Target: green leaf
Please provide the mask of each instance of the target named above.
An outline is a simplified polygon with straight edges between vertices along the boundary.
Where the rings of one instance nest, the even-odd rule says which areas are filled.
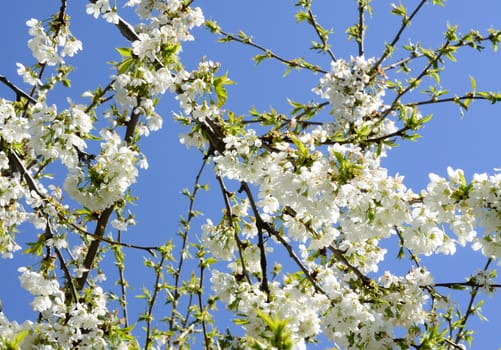
[[[252,57],[252,59],[257,63],[255,64],[259,64],[264,60],[270,57],[269,56],[268,54],[259,54]]]
[[[304,21],[309,19],[309,17],[307,13],[303,11],[299,11],[301,12],[296,13],[295,18],[296,16],[297,23],[300,23]]]
[[[470,79],[472,91],[475,92],[476,90],[476,82],[473,76],[470,75]]]
[[[28,334],[29,334],[29,330],[27,329],[24,330],[16,334],[12,340],[6,344],[6,350],[20,350],[21,348],[21,344]]]
[[[226,73],[222,76],[214,78],[213,87],[214,85],[214,90],[216,94],[218,102],[217,105],[219,107],[223,106],[226,101],[227,97],[227,92],[224,86],[234,84],[232,80],[227,77],[227,73]]]
[[[213,33],[219,33],[221,32],[221,28],[220,27],[217,23],[216,21],[207,20],[205,23],[205,26]]]
[[[399,5],[391,4],[392,9],[391,12],[392,14],[397,15],[402,17],[407,18],[407,11],[404,5],[402,4]]]
[[[124,48],[115,48],[115,49],[122,57],[127,58],[133,57],[132,56],[132,48],[128,47]]]
[[[121,62],[116,65],[118,73],[121,74],[127,72],[134,62],[134,60],[132,57]]]

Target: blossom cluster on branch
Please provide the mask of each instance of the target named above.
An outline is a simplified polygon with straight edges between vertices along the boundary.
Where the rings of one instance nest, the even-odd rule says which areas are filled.
[[[30,221],[37,235],[24,250],[39,262],[19,269],[21,286],[33,296],[31,307],[39,316],[35,321],[13,322],[0,311],[0,347],[12,349],[188,349],[303,349],[318,342],[346,349],[465,348],[472,338],[466,322],[478,311],[477,297],[480,292],[492,293],[498,288],[492,263],[501,263],[501,174],[476,174],[468,183],[462,170],[447,168],[447,178],[431,173],[427,187],[417,193],[407,187],[402,176],[392,176],[382,163],[396,141],[414,140],[431,117],[421,115],[420,105],[451,101],[466,110],[472,100],[500,101],[500,94],[478,90],[472,78],[472,91],[449,97],[446,90],[439,90],[441,69],[458,49],[478,48],[486,41],[497,47],[501,32],[491,28],[484,36],[475,31],[462,35],[449,25],[442,45],[430,51],[418,45],[404,45],[399,52],[408,56],[392,59],[402,33],[427,1],[423,0],[408,14],[406,7],[394,5],[392,13],[402,19],[401,27],[379,57],[367,58],[364,51],[365,15],[373,12],[368,1],[358,0],[358,23],[346,31],[356,41],[358,52],[351,58],[337,58],[329,45],[329,34],[313,13],[311,0],[298,0],[297,20],[312,26],[318,38],[311,48],[330,57],[330,66],[324,69],[303,59],[286,59],[254,42],[246,33],[228,34],[214,21],[205,20],[202,9],[187,0],[128,0],[123,4],[136,10],[137,23],[132,25],[120,15],[118,5],[107,0],[89,0],[87,14],[111,23],[131,44],[117,49],[121,57],[107,85],[83,93],[87,103],[75,103],[68,97],[66,107],[47,102],[58,86],[70,87],[68,60],[84,47],[71,32],[66,0],[61,0],[58,12],[49,21],[29,20],[29,46],[36,61],[31,67],[18,62],[18,74],[30,89],[29,93],[0,76],[17,98],[0,100],[0,252],[3,258],[14,258],[22,247],[17,243],[18,227]],[[171,240],[155,247],[123,243],[121,233],[134,224],[132,185],[140,179],[140,170],[149,166],[141,147],[146,137],[162,127],[164,119],[157,110],[158,98],[167,93],[175,96],[179,106],[173,117],[184,129],[179,142],[201,151],[202,168],[196,176],[194,191],[184,191],[189,203],[188,216],[181,218],[177,246]],[[305,86],[305,91],[313,91],[319,101],[299,102],[290,100],[291,112],[249,110],[248,116],[240,116],[225,107],[231,78],[219,72],[222,65],[204,57],[193,71],[185,69],[179,55],[185,42],[195,40],[194,29],[204,25],[223,42],[238,42],[264,52],[254,60],[274,59],[292,68],[321,73],[316,86]],[[486,258],[485,268],[462,282],[437,282],[420,258],[437,254],[454,255],[458,246],[469,246]],[[145,252],[144,265],[151,270],[155,283],[140,292],[147,309],[129,324],[126,248]],[[208,164],[223,199],[223,214],[195,228],[192,222],[200,214],[195,208],[198,191],[206,189],[199,177]],[[108,273],[103,253],[111,252],[119,272],[119,293],[102,287]],[[394,243],[407,272],[381,271],[381,264],[389,255],[388,241]],[[413,92],[426,77],[436,80],[436,86],[425,91],[426,99],[405,103],[403,96],[422,96]],[[468,308],[464,311],[442,289],[468,289]],[[218,307],[232,317],[233,329],[221,328]],[[53,166],[65,176],[59,183],[48,176]],[[134,328],[134,323],[144,324],[144,333]],[[157,312],[161,299],[168,307]]]

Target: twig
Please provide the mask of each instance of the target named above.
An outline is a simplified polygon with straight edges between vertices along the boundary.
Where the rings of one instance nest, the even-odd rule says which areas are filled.
[[[102,241],[111,245],[115,245],[133,249],[144,250],[148,252],[149,254],[154,255],[154,251],[159,251],[161,247],[155,246],[142,246],[109,239],[103,236],[98,236],[94,233],[89,232],[85,230],[79,226],[73,223],[66,221],[66,225],[67,224],[78,231],[80,233],[92,237],[93,239]]]
[[[467,322],[469,318],[473,315],[474,311],[473,305],[477,296],[481,286],[478,285],[473,287],[470,293],[470,299],[466,311],[466,313],[462,319],[461,324],[457,326],[458,332],[455,338],[455,343],[459,343],[463,336],[465,331],[465,327]],[[486,271],[489,267],[493,260],[492,258],[489,258],[484,266],[483,271]]]
[[[99,245],[101,241],[100,239],[96,239],[91,242],[83,264],[84,270],[81,277],[77,280],[77,284],[76,286],[78,291],[82,290],[87,280],[88,275],[91,269],[98,251]],[[110,206],[101,213],[97,221],[93,236],[98,237],[103,237],[108,221],[113,211],[113,206]]]
[[[199,289],[197,292],[200,313],[203,314],[203,305],[202,294],[203,286],[204,270],[205,270],[203,265],[201,263],[200,268],[200,272]],[[209,337],[207,331],[206,323],[205,321],[205,317],[202,317],[202,322],[201,320],[203,334],[204,336],[205,349],[210,350],[211,348],[210,344],[209,343]]]
[[[22,97],[26,98],[30,103],[36,104],[37,102],[34,98],[11,82],[4,76],[0,74],[0,81],[6,85],[12,90],[16,93],[17,98]]]
[[[448,47],[450,43],[449,40],[446,40],[439,50],[438,54],[432,59],[428,63],[416,77],[417,78],[413,78],[414,81],[418,81],[424,77],[428,73],[429,69],[433,67],[440,60],[444,53],[446,48]],[[382,114],[381,119],[384,119],[388,114],[392,112],[403,95],[404,95],[415,87],[411,84],[410,84],[401,91],[398,91],[394,99],[390,104],[390,107],[385,110]],[[378,67],[377,63],[375,66]]]
[[[182,240],[182,244],[180,256],[176,270],[174,273],[174,288],[172,300],[172,304],[171,315],[169,321],[169,329],[172,330],[174,326],[174,322],[178,301],[180,297],[179,287],[181,275],[184,264],[184,253],[187,245],[189,225],[191,221],[194,217],[194,204],[196,196],[200,188],[200,179],[206,164],[205,160],[204,160],[195,178],[193,192],[190,196],[190,200],[187,219],[184,225],[184,230],[181,234]]]
[[[244,181],[242,188],[246,193],[249,199],[252,209],[257,221],[268,233],[276,238],[287,251],[289,255],[301,270],[312,285],[315,291],[328,296],[328,294],[319,286],[317,282],[308,270],[301,261],[294,251],[291,245],[272,227],[262,219],[260,215],[256,204],[255,203],[252,192],[246,183]]]
[[[125,327],[127,328],[129,324],[128,321],[127,297],[127,293],[126,282],[127,284],[124,274],[124,264],[122,263],[118,263],[117,265],[119,273],[119,282],[121,289],[121,301],[124,324]],[[120,242],[121,240],[121,232],[122,231],[118,230],[117,237],[117,241]],[[121,250],[118,246],[117,248],[118,252],[115,254],[122,254]]]
[[[146,330],[146,336],[145,334],[146,339],[144,349],[147,350],[152,340],[151,337],[151,325],[153,309],[156,299],[158,295],[160,283],[159,284],[162,269],[165,257],[163,253],[161,259],[157,266],[161,268],[155,269],[156,275],[154,285],[154,291],[152,296],[150,300],[148,300],[148,309],[146,321],[147,325]]]
[[[420,2],[408,18],[403,19],[402,22],[400,29],[398,31],[392,41],[389,45],[389,47],[394,47],[396,43],[400,40],[401,35],[403,32],[408,26],[412,20],[417,14],[422,7],[427,1],[428,0],[421,0]],[[378,60],[375,65],[375,67],[379,67],[380,64],[387,58],[391,51],[387,49],[386,49],[383,54]]]
[[[309,66],[297,61],[293,59],[286,59],[276,54],[270,50],[254,42],[249,38],[245,39],[245,40],[238,37],[232,34],[219,30],[218,33],[226,37],[227,41],[235,41],[255,48],[265,53],[268,57],[273,58],[280,62],[285,64],[290,67],[295,68],[300,68],[309,70],[325,74],[328,72],[315,65]]]
[[[357,40],[358,46],[358,54],[360,57],[364,55],[365,50],[364,50],[365,28],[365,21],[364,16],[366,3],[362,0],[358,0],[358,36]]]
[[[317,35],[321,41],[324,49],[329,55],[330,56],[332,61],[336,63],[337,59],[335,55],[329,46],[329,45],[326,41],[324,36],[322,35],[321,34],[319,28],[320,26],[316,20],[315,17],[312,12],[310,7],[308,7],[308,14],[311,25],[313,26]]]
[[[458,96],[445,98],[432,98],[428,100],[414,102],[406,103],[405,106],[411,107],[423,105],[440,103],[455,102],[465,100],[489,100],[489,96],[481,96],[473,92],[471,92],[462,96]]]
[[[238,236],[233,217],[232,208],[228,196],[228,191],[221,176],[216,176],[222,192],[223,194],[223,198],[225,205],[227,211],[226,216],[230,225],[233,229],[235,241],[236,241],[240,260],[242,267],[242,274],[247,280],[250,285],[251,281],[246,267],[244,258],[243,253],[242,242]]]
[[[261,290],[266,294],[268,303],[270,300],[270,291],[268,283],[267,270],[267,265],[266,250],[263,237],[263,229],[266,229],[267,224],[262,219],[257,208],[254,198],[246,181],[241,183],[241,188],[246,194],[249,199],[250,204],[256,218],[256,226],[258,230],[258,245],[260,252],[260,263],[262,276],[261,281]]]

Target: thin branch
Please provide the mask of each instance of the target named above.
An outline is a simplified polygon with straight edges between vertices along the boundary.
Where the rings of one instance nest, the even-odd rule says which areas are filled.
[[[395,62],[382,67],[383,71],[394,69],[399,66],[404,65],[415,59],[425,57],[425,56],[422,52],[412,51],[408,57],[402,58]],[[467,47],[479,49],[473,45],[469,42],[465,41],[464,37],[462,38],[456,40],[458,41],[451,43],[450,47],[458,48]],[[492,40],[491,34],[486,36],[480,36],[475,38],[475,44],[482,43],[480,42],[488,41]]]
[[[449,40],[446,40],[439,50],[438,54],[432,59],[428,63],[416,77],[411,80],[418,81],[422,79],[428,72],[441,58],[444,54],[445,50],[450,44]],[[398,91],[394,99],[390,104],[390,107],[385,110],[382,114],[381,119],[384,119],[387,115],[393,111],[403,95],[415,88],[411,83],[407,87],[400,91]]]
[[[328,53],[331,58],[332,61],[336,63],[337,59],[326,40],[325,36],[321,34],[319,30],[320,26],[317,21],[310,8],[308,6],[308,12],[309,20],[312,25],[314,28],[317,35],[321,41],[323,46],[323,49]]]
[[[152,315],[154,306],[159,292],[160,286],[160,280],[162,272],[162,268],[165,260],[165,256],[163,253],[160,261],[155,270],[156,274],[154,285],[154,291],[152,296],[150,300],[148,300],[148,308],[146,320],[147,325],[146,330],[146,336],[145,334],[146,339],[144,349],[147,350],[150,346],[151,341],[152,343],[151,332],[151,322],[153,318]]]
[[[119,274],[119,282],[121,290],[121,298],[120,302],[122,306],[122,310],[124,322],[124,326],[127,328],[129,325],[128,319],[127,296],[127,284],[124,273],[124,264],[122,263],[118,263],[117,266]],[[117,237],[117,242],[121,242],[121,232],[122,231],[118,230]],[[122,254],[121,250],[119,250],[118,254]]]
[[[325,74],[328,72],[315,65],[306,65],[302,63],[296,59],[287,59],[280,56],[276,54],[272,51],[254,42],[248,37],[246,39],[242,39],[232,34],[219,30],[218,33],[225,37],[225,40],[231,41],[235,41],[255,48],[265,53],[267,57],[276,59],[278,61],[285,64],[289,67],[306,69],[312,71],[321,73]]]
[[[58,258],[61,268],[62,269],[70,287],[71,294],[74,302],[76,302],[79,300],[78,295],[78,293],[73,282],[73,280],[71,274],[69,270],[62,254],[59,248],[55,247],[54,246],[56,254]]]
[[[444,338],[444,341],[455,348],[456,349],[460,350],[464,350],[465,349],[464,346],[459,345],[456,343],[447,338]]]
[[[395,232],[396,232],[399,239],[400,246],[401,248],[405,247],[405,243],[404,238],[400,229],[395,225],[394,228]],[[410,256],[412,261],[415,263],[416,267],[420,267],[420,264],[419,259],[414,253],[411,249],[407,248],[406,249]]]
[[[410,16],[402,20],[402,23],[400,28],[393,39],[389,45],[389,47],[393,48],[400,39],[401,35],[403,32],[409,25],[412,20],[417,14],[427,1],[428,0],[421,0],[420,2],[411,14]],[[391,50],[386,49],[383,54],[378,60],[375,65],[375,67],[379,67],[380,64],[388,57],[391,52]]]
[[[348,267],[348,269],[356,275],[358,279],[360,279],[365,286],[370,286],[371,284],[371,279],[366,276],[356,267],[351,264],[347,259],[344,254],[345,252],[332,246],[327,247],[333,254],[336,258],[339,261],[343,264]]]
[[[11,82],[4,76],[0,74],[0,82],[4,83],[7,86],[16,93],[16,97],[19,99],[21,97],[25,98],[30,102],[34,104],[38,102],[34,99],[34,98]]]
[[[58,247],[54,246],[61,268],[63,271],[70,289],[73,302],[77,302],[79,300],[78,293],[73,282],[71,274],[65,261],[63,256]],[[46,218],[47,221],[45,229],[45,236],[49,239],[54,237],[54,235],[48,218]]]
[[[241,188],[246,194],[249,199],[250,204],[255,216],[256,220],[256,226],[258,230],[258,245],[260,252],[260,263],[262,276],[261,285],[261,290],[266,294],[268,303],[270,300],[270,291],[268,283],[267,270],[267,265],[266,250],[263,237],[263,229],[265,229],[267,224],[262,219],[257,208],[254,198],[250,189],[246,182],[241,182]]]
[[[203,314],[203,309],[204,309],[203,305],[202,294],[203,286],[204,270],[205,270],[203,265],[201,265],[200,268],[199,290],[197,292],[200,313]],[[201,323],[202,325],[202,332],[203,330],[205,348],[206,350],[210,350],[211,348],[209,341],[209,336],[207,332],[205,317],[202,317]]]
[[[102,241],[111,245],[115,245],[133,249],[144,250],[148,252],[149,254],[154,255],[154,251],[159,251],[161,247],[155,246],[143,246],[117,241],[107,238],[104,236],[98,236],[94,233],[89,232],[85,230],[79,226],[73,223],[66,221],[65,223],[75,229],[80,233],[91,237],[96,240]]]
[[[473,305],[481,287],[477,285],[473,287],[470,293],[470,299],[466,311],[466,313],[462,319],[461,324],[457,326],[458,332],[455,338],[455,343],[459,343],[463,337],[465,332],[465,327],[469,318],[473,315],[474,311]],[[484,266],[483,271],[487,271],[490,265],[493,261],[493,259],[489,258]]]
[[[194,204],[196,196],[200,188],[200,179],[206,164],[205,160],[204,160],[195,178],[193,187],[193,191],[190,197],[187,220],[184,224],[184,230],[181,234],[182,239],[182,243],[180,256],[176,270],[174,273],[174,288],[172,300],[172,306],[171,313],[169,321],[169,329],[172,330],[174,326],[174,322],[178,301],[180,297],[179,287],[181,275],[184,263],[184,254],[187,244],[189,229],[190,221],[195,217],[194,212]]]
[[[252,209],[257,221],[271,235],[275,237],[287,251],[289,255],[304,274],[307,279],[309,280],[316,292],[326,295],[328,295],[318,284],[314,277],[311,274],[306,267],[301,261],[294,251],[291,245],[272,227],[262,219],[260,215],[256,204],[255,203],[252,192],[245,182],[242,184],[242,188],[246,193],[249,199]]]
[[[357,40],[358,46],[358,54],[360,57],[364,55],[365,51],[364,49],[365,31],[365,20],[364,15],[366,7],[367,6],[364,0],[358,0],[358,36]]]
[[[488,284],[486,285],[472,282],[468,281],[469,282],[450,282],[436,283],[432,285],[435,287],[442,287],[449,288],[464,287],[481,288],[485,287],[494,288],[501,288],[501,284]]]
[[[481,96],[475,93],[476,92],[471,92],[461,96],[450,97],[444,98],[432,98],[428,100],[406,103],[405,106],[411,107],[423,105],[442,103],[462,101],[465,100],[490,100],[488,96]]]
[[[227,213],[226,214],[229,224],[233,229],[235,241],[236,241],[240,260],[242,267],[242,274],[247,280],[249,284],[253,284],[252,283],[247,270],[243,254],[242,242],[238,236],[237,232],[233,218],[233,214],[231,205],[229,200],[228,191],[221,176],[216,176],[217,179],[220,186]]]
[[[139,37],[135,31],[135,30],[131,24],[130,24],[117,14],[118,18],[118,23],[116,23],[116,26],[122,35],[128,40],[132,42],[139,40]],[[96,0],[88,0],[92,3],[94,4],[98,1]]]

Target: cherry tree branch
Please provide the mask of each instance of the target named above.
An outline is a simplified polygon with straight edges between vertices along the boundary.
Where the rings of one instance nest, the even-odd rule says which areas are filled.
[[[93,266],[99,247],[100,239],[96,239],[91,242],[83,263],[83,267],[84,269],[81,277],[77,281],[76,287],[78,291],[82,290],[87,280],[87,278]],[[93,235],[94,238],[99,237],[103,237],[105,232],[108,221],[113,211],[113,206],[110,206],[100,213],[96,225]]]
[[[286,65],[291,68],[299,68],[321,73],[326,74],[327,72],[317,65],[313,65],[308,63],[302,59],[286,59],[261,45],[256,43],[248,36],[242,32],[238,35],[231,34],[224,31],[217,27],[217,30],[212,30],[223,37],[220,41],[224,42],[228,41],[233,41],[241,43],[255,48],[264,53],[264,54],[260,59],[256,59],[258,62],[265,58],[272,58]]]
[[[122,307],[122,313],[124,322],[124,326],[127,328],[129,325],[128,318],[127,295],[127,282],[125,276],[125,267],[122,261],[116,259],[116,265],[118,270],[119,278],[120,291],[121,291],[120,303]],[[115,257],[118,258],[117,254],[123,254],[118,244],[115,251]],[[118,230],[117,235],[117,242],[121,242],[121,232],[122,231]]]
[[[312,276],[310,272],[306,267],[301,261],[294,251],[293,247],[283,238],[281,234],[274,229],[271,225],[263,220],[260,214],[256,204],[252,193],[248,185],[244,182],[242,182],[241,187],[248,197],[255,217],[256,217],[256,225],[262,225],[262,228],[266,230],[270,235],[276,238],[287,251],[289,255],[301,270],[305,276],[310,282],[315,290],[315,291],[325,295],[328,295],[318,284],[314,277]]]
[[[237,245],[239,256],[240,261],[242,266],[242,275],[245,277],[249,284],[252,284],[249,274],[247,270],[244,258],[243,251],[242,243],[236,229],[231,205],[229,199],[228,191],[221,176],[216,176],[218,182],[220,186],[224,201],[226,209],[226,216],[230,226],[233,228],[234,236]]]
[[[333,62],[334,62],[338,61],[335,55],[326,40],[326,35],[322,35],[322,31],[323,29],[316,20],[315,16],[312,12],[310,7],[308,7],[307,12],[308,16],[308,20],[314,28],[317,35],[321,41],[323,50],[327,52]]]
[[[185,254],[184,253],[187,248],[190,223],[195,218],[194,209],[195,199],[198,193],[201,188],[200,184],[200,180],[206,164],[205,159],[197,172],[192,192],[189,197],[189,205],[187,219],[182,221],[183,223],[183,230],[180,234],[182,241],[181,252],[179,255],[179,259],[177,267],[174,273],[174,289],[172,299],[172,305],[171,314],[169,320],[169,329],[173,330],[176,315],[178,302],[181,295],[179,290],[180,286],[180,280],[184,263]]]
[[[475,312],[473,305],[480,290],[481,286],[477,285],[472,287],[470,294],[470,299],[466,311],[465,315],[461,318],[461,324],[457,328],[458,332],[455,338],[455,343],[459,343],[463,338],[465,334],[465,327],[468,320]],[[489,258],[484,266],[483,271],[487,271],[493,260],[492,258]]]
[[[17,86],[8,80],[5,76],[1,75],[0,76],[0,82],[1,82],[7,86],[12,90],[15,92],[17,99],[21,97],[26,98],[29,102],[33,104],[37,103],[37,102],[34,98]]]
[[[412,20],[418,13],[427,1],[428,0],[421,0],[420,2],[413,11],[410,16],[403,18],[401,26],[395,35],[393,39],[390,44],[389,43],[381,56],[377,61],[374,66],[379,67],[382,62],[391,54],[391,50],[397,43],[400,39],[401,35],[407,27],[408,27]]]
[[[160,279],[162,274],[161,272],[165,259],[164,253],[162,254],[161,259],[158,264],[156,269],[155,280],[153,286],[154,291],[152,297],[148,300],[148,304],[147,317],[145,317],[146,321],[146,333],[145,337],[146,339],[144,349],[147,350],[150,346],[151,342],[153,341],[151,335],[151,323],[153,319],[153,308],[160,290]]]
[[[250,189],[246,182],[241,182],[241,189],[238,191],[244,191],[248,198],[256,220],[256,225],[258,232],[258,245],[260,252],[260,263],[262,276],[261,285],[261,289],[267,296],[267,301],[270,302],[270,291],[268,283],[267,270],[267,263],[266,250],[263,237],[263,229],[265,229],[269,232],[267,229],[268,225],[261,217],[257,208],[254,198]]]
[[[364,46],[365,36],[365,20],[364,16],[367,4],[366,5],[365,0],[358,0],[358,36],[357,40],[358,46],[358,55],[360,56],[364,56],[365,52]]]

